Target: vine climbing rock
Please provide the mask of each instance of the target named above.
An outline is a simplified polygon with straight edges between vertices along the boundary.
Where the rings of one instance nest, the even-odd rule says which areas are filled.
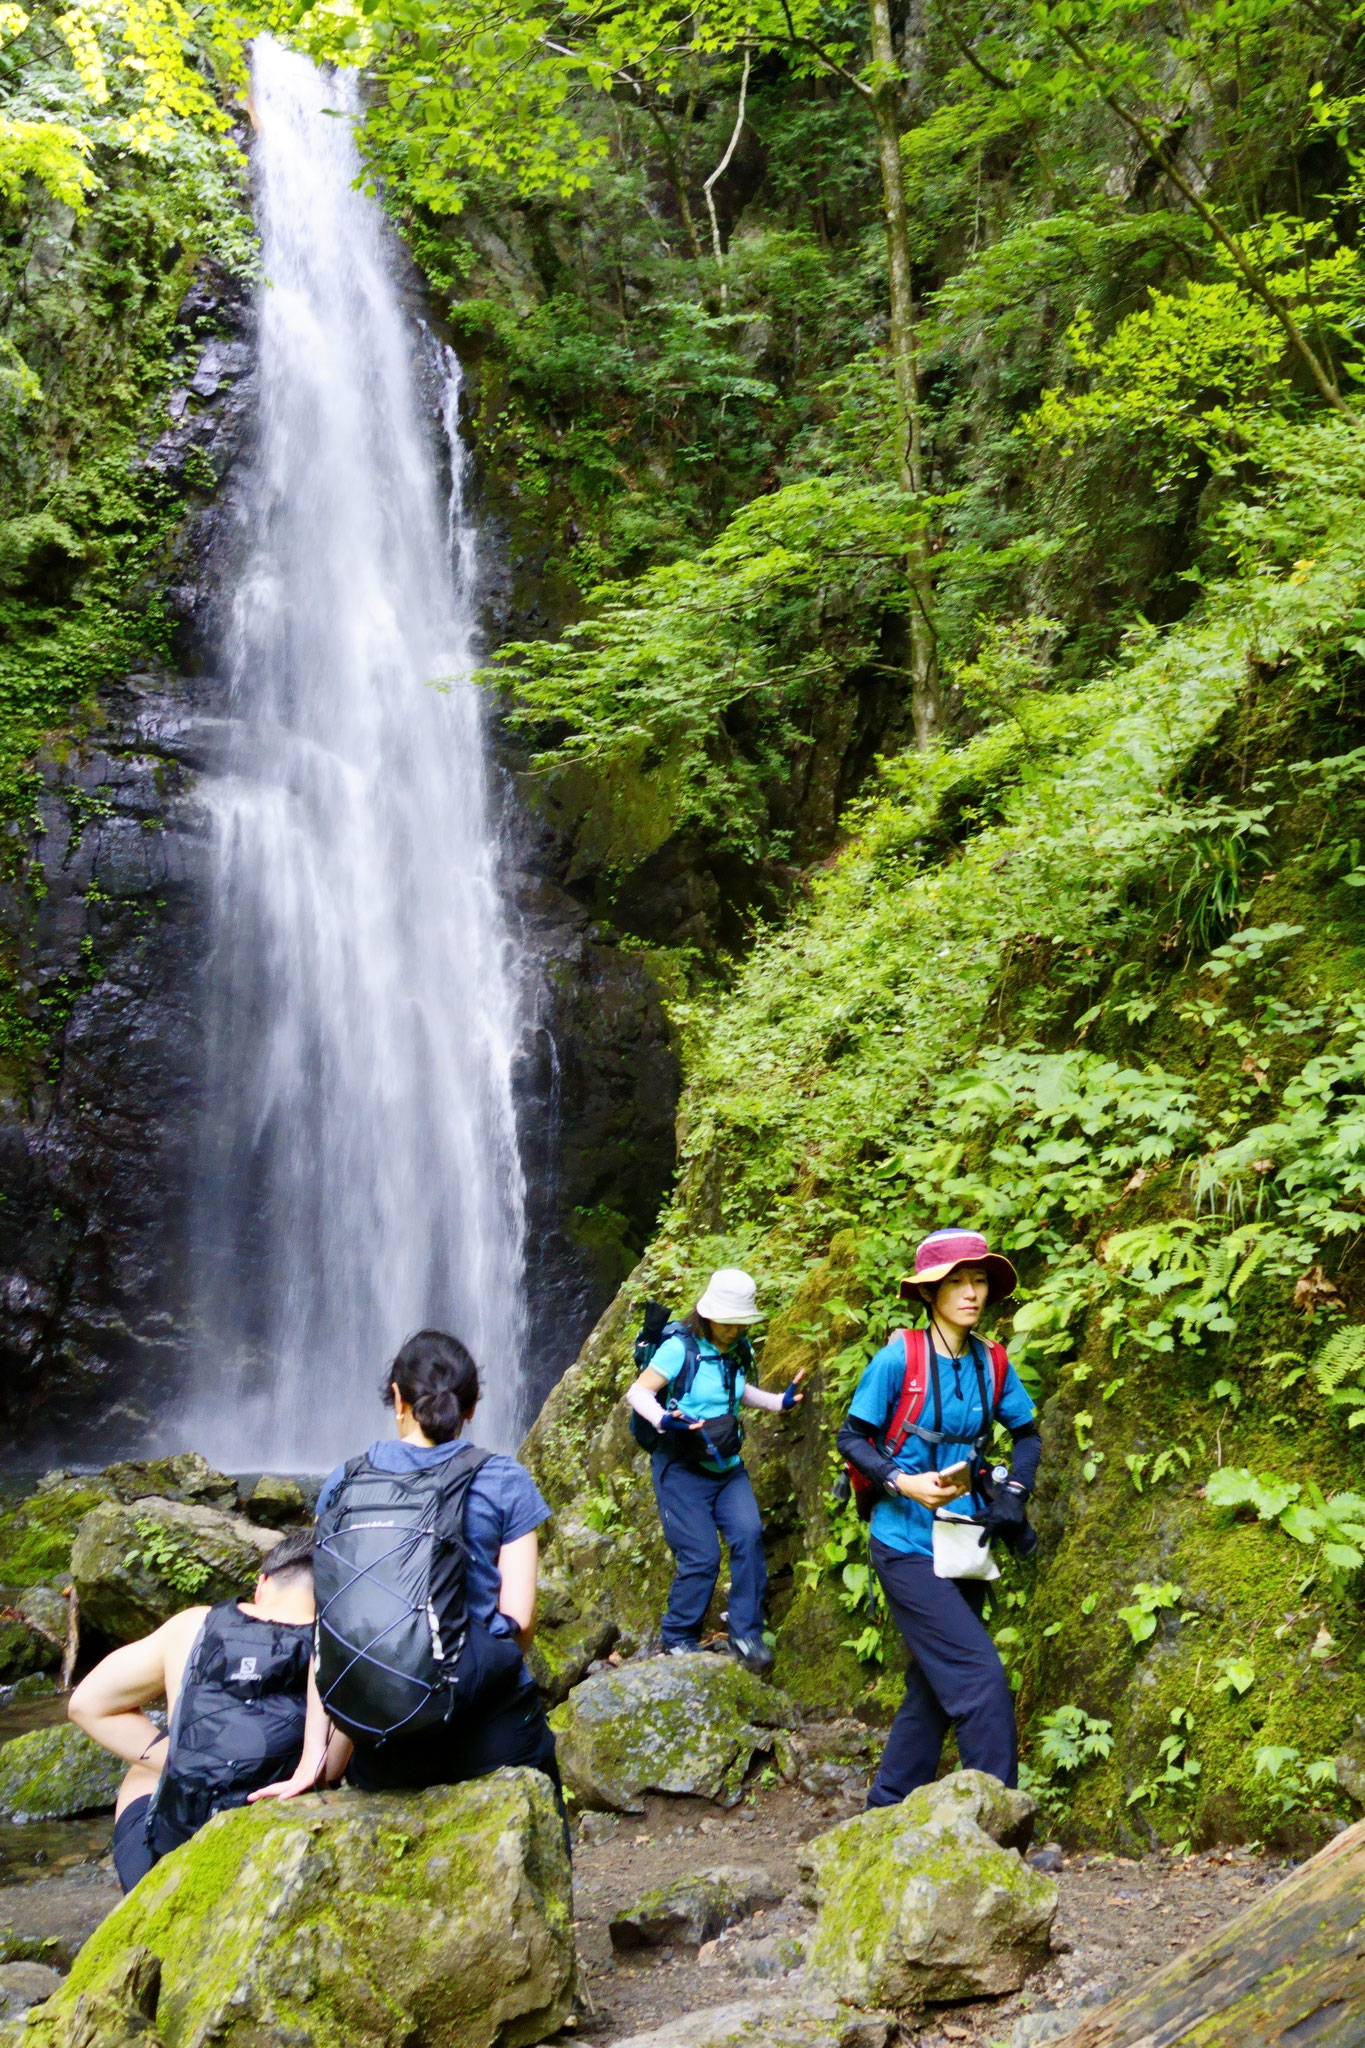
[[[805,1845],[799,1865],[818,1918],[806,1952],[811,1979],[835,1997],[858,2006],[918,2012],[925,2004],[1012,1993],[1050,1956],[1050,1931],[1059,1895],[1050,1880],[1027,1865],[1019,1852],[1030,1840],[1034,1802],[981,1771],[959,1771],[912,1794],[902,1804],[863,1812]]]
[[[264,1556],[278,1541],[276,1533],[235,1516],[192,1503],[151,1496],[128,1503],[108,1501],[90,1510],[80,1524],[71,1553],[71,1569],[83,1620],[119,1644],[142,1636],[188,1605],[250,1594]]]
[[[65,1723],[20,1735],[0,1746],[0,1817],[16,1822],[61,1819],[112,1808],[127,1763],[103,1750],[72,1724]]]
[[[564,1782],[582,1809],[641,1812],[645,1792],[700,1796],[728,1806],[738,1802],[745,1774],[756,1753],[771,1751],[776,1730],[795,1726],[799,1717],[791,1701],[728,1658],[699,1651],[689,1655],[640,1659],[584,1680],[551,1715]]]
[[[1055,2048],[1222,2048],[1344,2048],[1365,2039],[1365,1957],[1361,1938],[1365,1920],[1365,1822],[1360,1822],[1223,1927],[1127,1993],[1084,2018],[1055,2042]]]
[[[90,2031],[90,2012],[130,2004],[130,1979],[141,1987],[141,2041],[169,2048],[256,2048],[285,2041],[298,2048],[527,2048],[559,2030],[573,2009],[574,1971],[570,1868],[561,1824],[549,1782],[534,1770],[505,1769],[471,1783],[408,1794],[329,1793],[223,1812],[146,1876],[83,1947],[61,1991],[19,2028],[0,2028],[3,2048],[111,2048],[134,2034]]]

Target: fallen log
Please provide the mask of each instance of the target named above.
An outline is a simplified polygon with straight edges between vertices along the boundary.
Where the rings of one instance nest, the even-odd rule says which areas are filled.
[[[1090,2015],[1055,2044],[1055,2048],[1219,2048],[1365,2048],[1365,1824],[1357,1824],[1232,1921],[1124,1995]]]

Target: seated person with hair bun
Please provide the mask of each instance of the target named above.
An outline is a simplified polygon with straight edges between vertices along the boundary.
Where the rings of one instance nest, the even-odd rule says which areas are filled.
[[[317,1501],[318,1593],[321,1671],[310,1677],[308,1734],[294,1776],[252,1796],[288,1798],[313,1789],[328,1757],[328,1740],[349,1759],[348,1781],[365,1791],[414,1789],[477,1778],[512,1764],[543,1771],[561,1797],[555,1747],[536,1685],[522,1655],[535,1633],[539,1528],[550,1512],[532,1478],[513,1458],[477,1449],[465,1435],[480,1395],[479,1369],[463,1344],[449,1333],[424,1329],[405,1342],[381,1380],[380,1399],[392,1409],[397,1438],[374,1442],[365,1455],[335,1469],[324,1482]],[[453,1618],[442,1608],[434,1575],[426,1605],[395,1611],[395,1629],[385,1633],[382,1603],[368,1642],[362,1629],[348,1693],[347,1635],[341,1611],[349,1587],[372,1585],[404,1548],[400,1530],[421,1524],[421,1502],[409,1510],[417,1521],[404,1524],[403,1488],[390,1477],[424,1482],[408,1490],[428,1501],[437,1493],[433,1575],[461,1554],[465,1564]],[[473,1645],[482,1676],[471,1694],[449,1695],[445,1714],[413,1712],[406,1728],[401,1707],[382,1729],[386,1684],[414,1647],[431,1652],[438,1681],[464,1643]],[[324,1697],[339,1701],[372,1731],[367,1740],[352,1721],[347,1735],[331,1727]],[[342,1680],[329,1692],[328,1608],[336,1615]],[[382,1498],[386,1487],[396,1501],[390,1523],[360,1504]],[[352,1542],[375,1544],[373,1575],[347,1544],[348,1526]],[[441,1691],[413,1680],[409,1698],[419,1703]],[[407,1675],[399,1668],[395,1690],[400,1700]]]

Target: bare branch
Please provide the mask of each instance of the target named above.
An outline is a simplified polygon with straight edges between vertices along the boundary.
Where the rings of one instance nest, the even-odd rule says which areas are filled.
[[[747,89],[751,70],[752,52],[746,45],[735,124],[727,147],[719,163],[704,183],[703,191],[710,219],[713,248],[719,276],[720,299],[722,311],[726,310],[728,295],[724,267],[724,258],[713,194],[713,187],[728,168],[744,128]]]

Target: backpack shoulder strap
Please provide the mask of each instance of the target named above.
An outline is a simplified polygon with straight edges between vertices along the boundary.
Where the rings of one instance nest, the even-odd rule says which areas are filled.
[[[696,1335],[685,1323],[675,1322],[668,1325],[663,1334],[663,1342],[674,1336],[682,1341],[684,1348],[684,1362],[668,1390],[670,1399],[679,1401],[685,1397],[696,1377],[700,1364],[700,1344]]]
[[[988,1346],[993,1372],[993,1410],[997,1411],[1002,1397],[1010,1365],[1008,1354],[1005,1346],[992,1340]]]
[[[917,1426],[927,1398],[928,1384],[928,1349],[926,1332],[907,1330],[899,1332],[905,1354],[905,1364],[901,1388],[887,1425],[884,1439],[888,1453],[894,1457],[902,1448],[906,1438]]]

